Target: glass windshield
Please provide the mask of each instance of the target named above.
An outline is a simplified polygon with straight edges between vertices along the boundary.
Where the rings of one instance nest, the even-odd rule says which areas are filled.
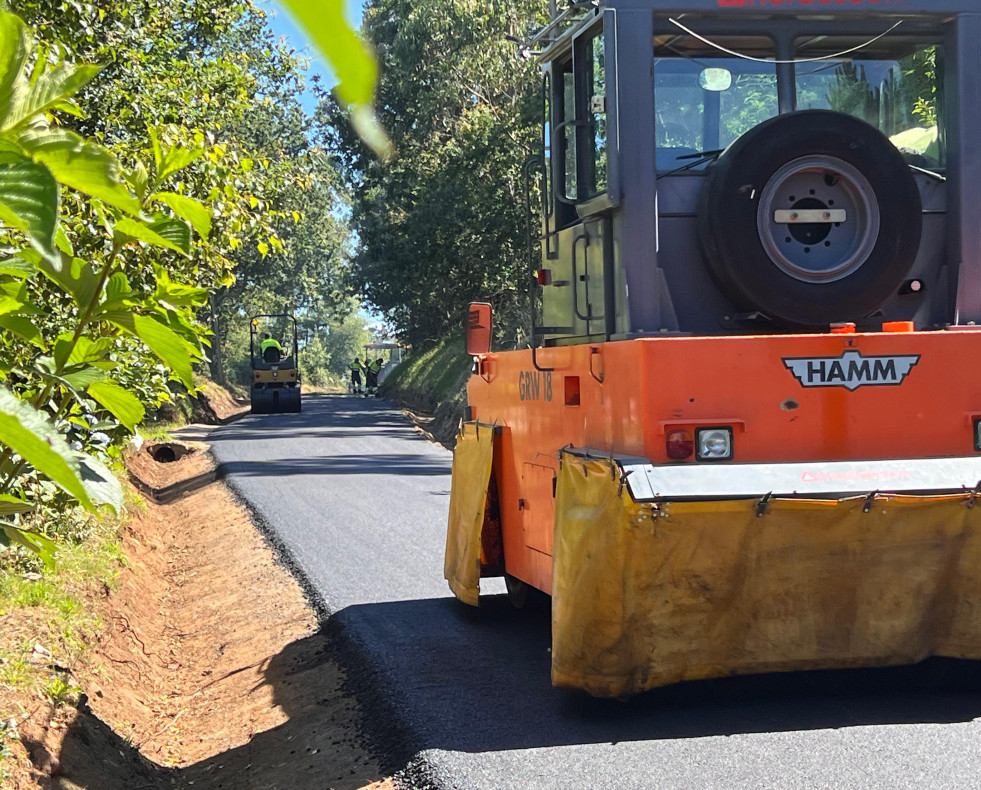
[[[695,154],[725,148],[743,133],[778,113],[776,65],[772,62],[762,62],[729,56],[693,37],[685,35],[656,36],[654,53],[656,158],[657,170],[672,170],[691,165],[691,170],[707,166]],[[723,37],[717,37],[716,43],[727,49],[764,59],[775,59],[774,43],[766,37]],[[714,79],[705,80],[706,69],[721,69],[731,73],[731,81],[719,79],[719,72],[709,72]],[[722,90],[707,89],[727,86]]]
[[[798,109],[828,109],[857,117],[876,127],[900,149],[910,164],[933,170],[942,170],[945,164],[944,137],[940,122],[939,99],[942,94],[942,50],[935,43],[914,37],[887,36],[845,57],[796,65],[796,92]],[[828,57],[862,45],[868,39],[840,36],[809,36],[796,39],[796,58]]]

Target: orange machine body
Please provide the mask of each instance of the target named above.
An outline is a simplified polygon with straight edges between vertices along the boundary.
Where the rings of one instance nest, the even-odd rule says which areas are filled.
[[[476,372],[469,384],[470,419],[501,427],[495,439],[493,471],[499,500],[505,572],[546,592],[551,592],[555,481],[561,448],[571,445],[596,451],[645,457],[652,464],[734,464],[963,457],[977,454],[975,420],[981,417],[981,371],[973,364],[981,348],[981,330],[956,331],[709,337],[656,337],[539,349],[485,354],[476,359]],[[733,459],[724,463],[669,460],[665,446],[668,433],[728,425],[733,431]],[[900,359],[899,370],[888,361]]]

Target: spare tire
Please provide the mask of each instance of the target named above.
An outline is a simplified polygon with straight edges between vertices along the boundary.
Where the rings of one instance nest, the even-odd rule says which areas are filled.
[[[779,116],[756,126],[736,140],[709,169],[699,202],[698,226],[701,249],[713,278],[738,309],[763,313],[777,325],[790,328],[826,326],[831,323],[859,320],[875,312],[898,291],[917,255],[922,227],[922,209],[919,191],[910,169],[897,149],[876,128],[848,115],[815,109]]]

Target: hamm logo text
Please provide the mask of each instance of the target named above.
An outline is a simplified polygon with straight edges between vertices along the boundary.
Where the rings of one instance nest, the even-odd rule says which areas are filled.
[[[848,350],[839,357],[785,358],[782,361],[804,387],[843,387],[851,391],[863,386],[899,386],[920,359],[920,355],[894,356],[863,356],[859,351]]]

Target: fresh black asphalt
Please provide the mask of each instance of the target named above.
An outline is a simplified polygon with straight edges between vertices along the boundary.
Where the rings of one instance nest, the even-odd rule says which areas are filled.
[[[757,676],[687,684],[654,691],[626,702],[591,699],[582,694],[553,689],[549,681],[549,619],[546,605],[513,611],[495,579],[479,612],[453,600],[441,575],[452,454],[418,434],[394,407],[378,400],[338,395],[305,397],[302,414],[253,416],[216,430],[209,438],[226,479],[257,513],[326,608],[332,625],[348,641],[347,662],[393,747],[408,764],[402,780],[410,784],[467,790],[679,789],[718,790],[753,788],[807,790],[981,788],[981,663],[934,660],[913,668]]]

